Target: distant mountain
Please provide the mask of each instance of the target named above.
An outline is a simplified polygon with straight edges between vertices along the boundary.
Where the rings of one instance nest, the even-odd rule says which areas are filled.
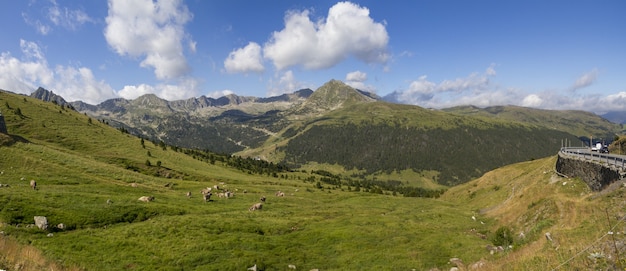
[[[368,95],[366,95],[362,92],[355,89],[338,80],[331,80],[316,90],[300,107],[296,109],[296,112],[301,113],[322,113],[342,108],[343,107],[359,103],[364,103],[376,101],[377,100]]]
[[[547,110],[516,106],[508,105],[510,106],[494,106],[482,108],[474,106],[459,106],[442,110],[446,112],[468,116],[493,118],[498,119],[526,123],[539,126],[543,126],[552,129],[567,132],[584,140],[590,139],[588,137],[599,138],[612,139],[621,127],[602,117],[590,112],[577,110]]]
[[[224,153],[231,153],[243,150],[245,148],[258,146],[273,133],[278,131],[284,127],[285,123],[276,119],[275,115],[305,101],[314,92],[309,89],[302,89],[295,92],[273,97],[261,98],[231,94],[216,99],[204,96],[182,100],[168,101],[151,94],[144,95],[132,100],[128,100],[121,98],[107,100],[97,105],[91,105],[80,101],[69,103],[79,111],[107,122],[113,126],[124,129],[132,133],[154,141],[162,141],[168,144],[191,148],[208,149]]]
[[[600,116],[612,122],[619,124],[626,124],[626,111],[610,111]]]
[[[338,80],[332,80],[315,90],[305,89],[275,97],[263,98],[229,95],[216,99],[203,96],[184,100],[168,101],[151,94],[141,96],[133,100],[111,99],[97,105],[90,105],[79,102],[71,103],[78,111],[155,142],[162,140],[165,144],[259,158],[276,163],[285,163],[296,168],[310,163],[331,164],[368,173],[379,172],[390,172],[409,169],[431,176],[441,184],[451,185],[465,182],[495,168],[508,164],[556,154],[565,138],[570,142],[580,142],[580,138],[588,134],[595,136],[615,134],[616,125],[588,112],[578,111],[552,111],[510,106],[481,108],[470,106],[438,110],[426,109],[416,106],[384,102],[376,95],[355,89]]]
[[[69,104],[64,98],[48,90],[41,87],[40,87],[34,92],[29,96],[40,100],[51,102],[53,102],[57,104],[65,106]]]

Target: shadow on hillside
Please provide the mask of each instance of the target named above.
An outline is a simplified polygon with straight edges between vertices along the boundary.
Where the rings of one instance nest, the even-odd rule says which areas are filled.
[[[11,146],[16,143],[18,142],[25,143],[29,143],[29,141],[22,137],[17,135],[13,135],[5,134],[0,133],[0,147],[5,146]]]

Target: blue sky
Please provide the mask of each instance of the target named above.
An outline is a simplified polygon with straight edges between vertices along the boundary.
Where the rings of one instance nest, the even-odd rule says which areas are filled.
[[[303,88],[315,89],[331,79],[341,80],[357,88],[392,97],[399,102],[434,108],[473,104],[477,106],[516,105],[550,109],[578,109],[601,113],[611,110],[626,110],[626,1],[556,1],[427,0],[386,2],[380,1],[285,1],[118,0],[98,1],[31,0],[27,1],[1,1],[0,6],[0,89],[29,94],[41,85],[71,101],[80,100],[93,104],[117,97],[132,99],[147,93],[153,93],[164,99],[175,100],[201,96],[217,97],[227,94],[262,97],[279,95]]]

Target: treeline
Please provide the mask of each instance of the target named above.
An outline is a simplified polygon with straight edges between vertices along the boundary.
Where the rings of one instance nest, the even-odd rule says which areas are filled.
[[[230,156],[226,164],[242,171],[247,172],[251,174],[267,175],[269,176],[278,177],[278,173],[287,172],[291,171],[288,167],[282,164],[276,164],[259,159],[247,158],[243,158],[239,156]]]
[[[472,127],[464,126],[447,129],[438,128],[426,129],[403,126],[397,123],[392,125],[364,123],[356,124],[350,122],[340,125],[314,126],[291,140],[288,145],[279,149],[286,153],[285,162],[292,168],[313,161],[321,163],[338,164],[350,169],[365,170],[366,174],[377,172],[388,172],[412,169],[416,171],[433,170],[440,173],[437,182],[449,186],[465,182],[482,175],[487,171],[509,164],[554,155],[559,150],[561,138],[574,138],[566,133],[542,128],[513,125],[494,124],[489,127]]]
[[[180,152],[192,157],[197,160],[212,164],[219,162],[223,164],[251,174],[266,175],[274,177],[278,177],[278,173],[291,172],[290,168],[283,164],[277,164],[259,159],[247,158],[220,153],[216,153],[208,150],[203,150],[186,148],[175,146],[168,146],[164,141],[150,140],[155,147],[158,147],[165,151],[169,148],[171,151]],[[146,140],[141,138],[140,143],[144,149]],[[147,156],[150,156],[149,151]]]
[[[405,197],[416,197],[437,198],[447,190],[443,189],[437,190],[408,186],[404,186],[401,181],[393,180],[373,180],[363,179],[355,180],[351,178],[342,177],[341,175],[336,175],[324,170],[315,170],[310,173],[320,175],[319,182],[339,187],[344,186],[348,186],[349,191],[354,191],[358,192],[362,191],[379,194],[384,194],[385,192],[389,192],[393,195],[400,194]],[[312,176],[305,181],[315,182],[316,178]]]

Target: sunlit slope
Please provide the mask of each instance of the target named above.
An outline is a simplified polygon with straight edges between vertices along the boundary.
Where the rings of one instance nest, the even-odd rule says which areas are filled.
[[[611,122],[593,113],[579,110],[547,110],[516,106],[508,105],[510,106],[495,106],[483,108],[479,108],[474,106],[461,106],[445,109],[443,111],[469,116],[484,117],[532,124],[548,128],[567,132],[582,138],[587,138],[592,137],[598,139],[607,139],[611,140],[621,129],[620,125]]]
[[[479,179],[451,188],[442,196],[442,200],[471,208],[476,220],[492,219],[494,224],[492,229],[503,226],[508,227],[513,233],[514,248],[503,257],[492,262],[494,270],[562,270],[583,269],[588,270],[605,267],[615,263],[616,255],[611,237],[605,234],[610,231],[618,233],[617,242],[620,246],[620,258],[624,259],[625,226],[626,204],[624,200],[626,189],[621,183],[617,183],[609,189],[599,193],[592,192],[584,182],[578,179],[567,179],[559,177],[554,171],[556,156],[543,159],[511,165],[489,172]],[[588,258],[593,253],[601,253],[604,258],[592,259]],[[554,241],[549,241],[545,236],[547,232]]]
[[[416,172],[431,171],[439,172],[433,181],[446,185],[453,185],[465,182],[477,177],[490,170],[509,164],[549,156],[557,152],[563,140],[577,141],[576,137],[567,133],[539,126],[506,120],[472,117],[421,108],[416,106],[402,105],[381,102],[357,103],[328,113],[321,117],[293,125],[267,144],[257,154],[264,156],[275,157],[291,165],[298,166],[312,162],[341,165],[349,170],[354,169],[363,170],[369,173],[400,171],[410,169]],[[249,155],[256,154],[250,150]]]
[[[443,201],[369,193],[344,186],[318,185],[319,177],[303,172],[285,172],[275,176],[259,175],[233,169],[218,161],[212,164],[160,145],[138,139],[85,116],[54,104],[42,102],[15,94],[0,93],[0,107],[6,119],[10,137],[4,137],[0,152],[0,183],[9,185],[0,189],[0,225],[3,239],[13,242],[0,242],[0,269],[9,269],[19,264],[25,270],[69,269],[74,270],[167,270],[174,269],[197,270],[240,270],[256,265],[261,270],[281,270],[292,264],[303,270],[399,269],[403,270],[448,267],[450,257],[461,257],[472,262],[487,254],[481,247],[484,241],[470,233],[465,221],[456,220],[470,214],[470,210]],[[234,198],[226,199],[214,195],[211,202],[203,202],[199,190],[214,184],[235,192]],[[46,231],[32,226],[34,216],[46,216],[50,224]],[[262,210],[252,212],[247,209],[262,196],[268,197]],[[138,202],[140,196],[154,196],[154,202]],[[35,261],[30,251],[40,251],[40,259]],[[37,181],[37,190],[30,189],[30,179]],[[285,197],[274,196],[276,191],[284,191]],[[190,199],[185,194],[189,191],[193,192]]]

